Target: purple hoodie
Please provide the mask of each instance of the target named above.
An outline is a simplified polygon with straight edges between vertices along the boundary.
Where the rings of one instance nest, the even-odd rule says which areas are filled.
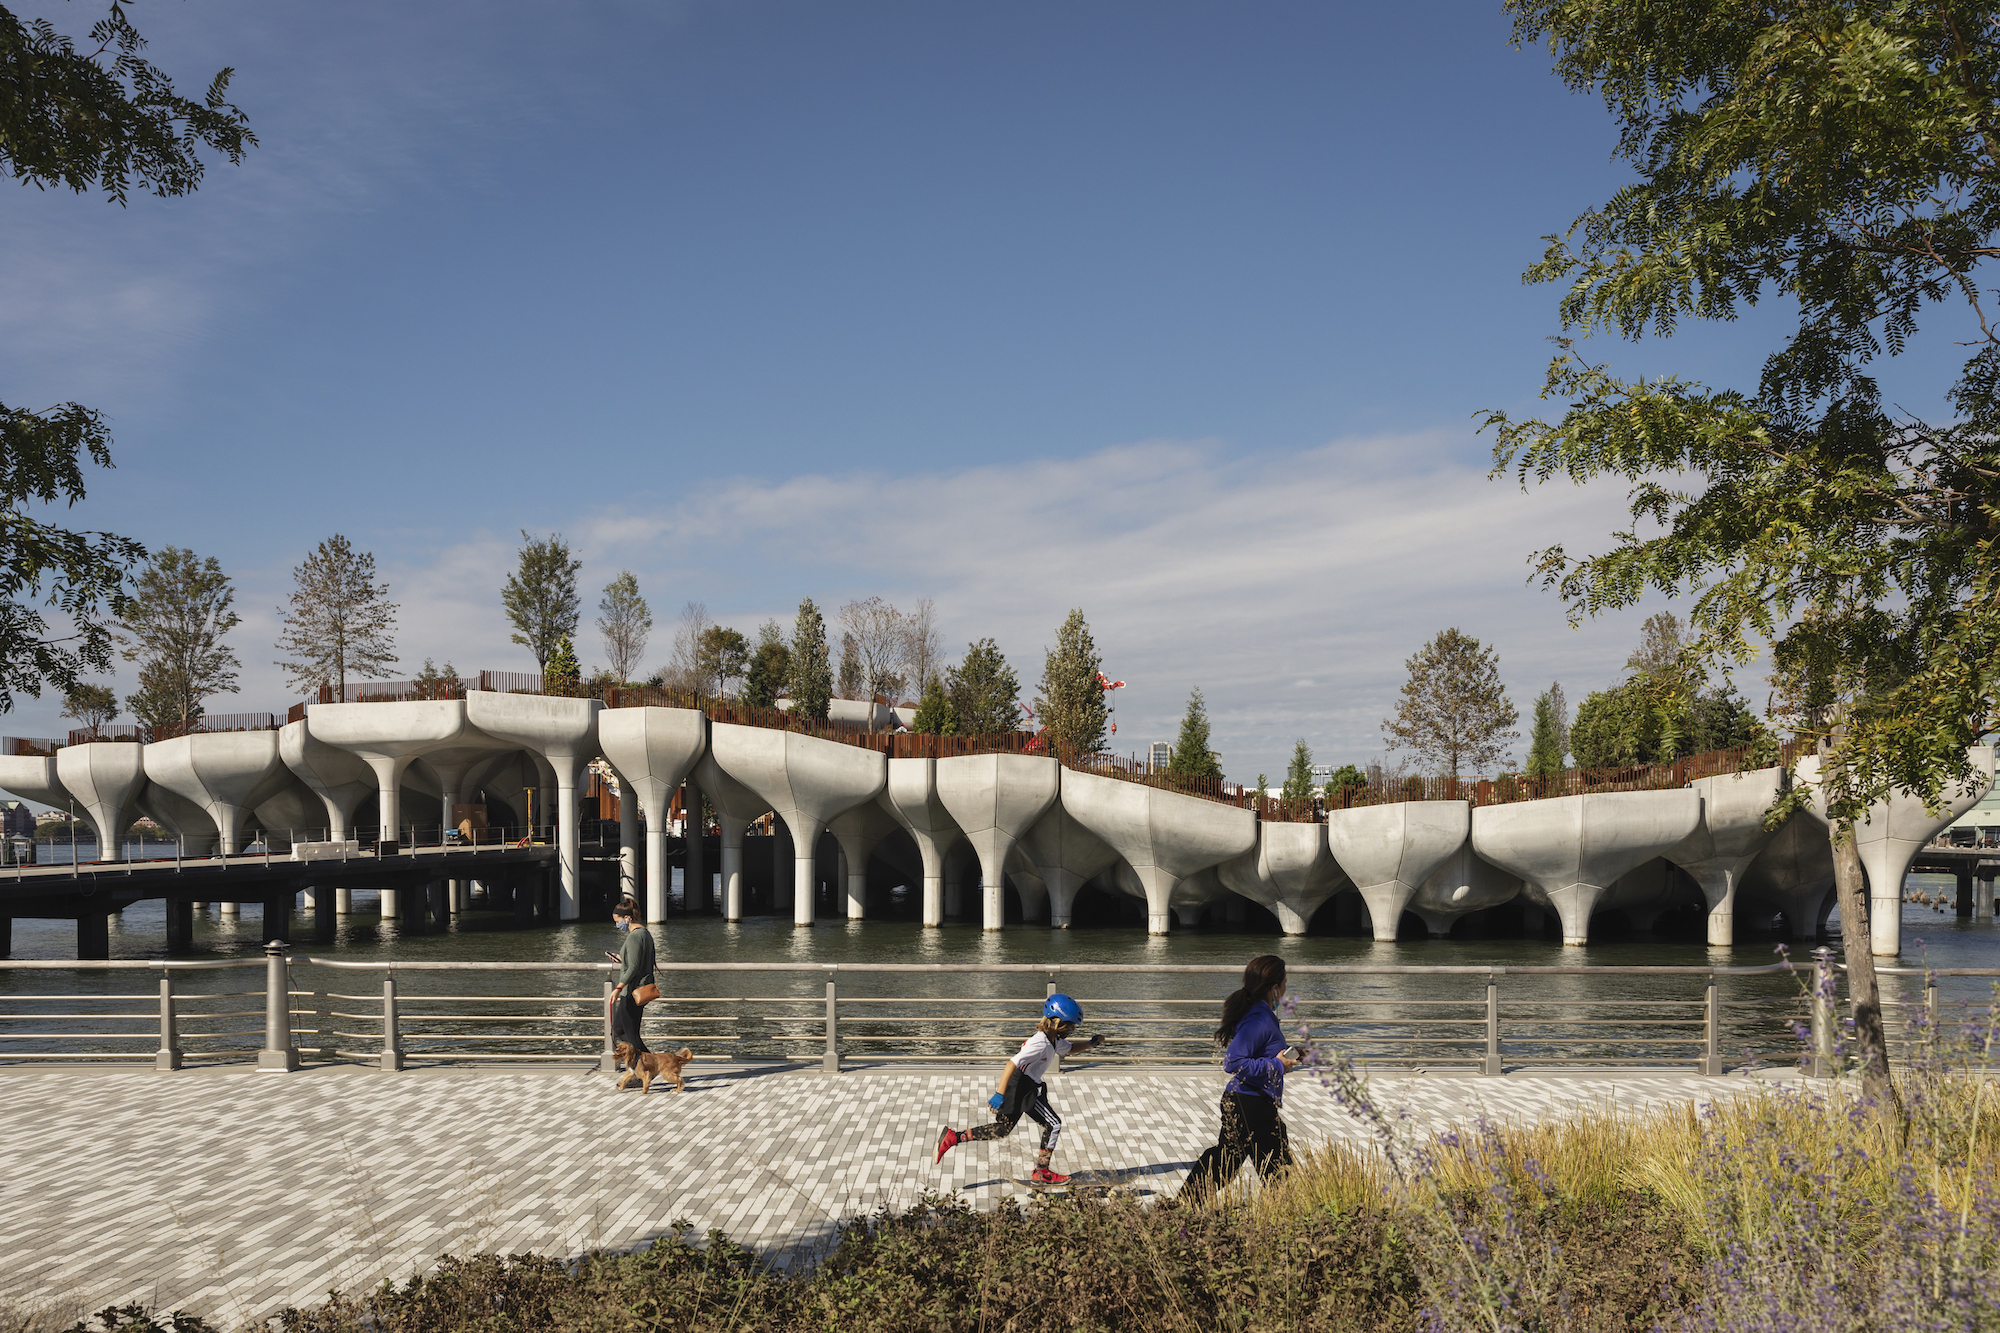
[[[1256,1004],[1243,1016],[1225,1052],[1223,1069],[1234,1076],[1226,1087],[1228,1092],[1267,1096],[1276,1104],[1282,1104],[1284,1067],[1277,1056],[1288,1048],[1276,1016],[1268,1004]]]

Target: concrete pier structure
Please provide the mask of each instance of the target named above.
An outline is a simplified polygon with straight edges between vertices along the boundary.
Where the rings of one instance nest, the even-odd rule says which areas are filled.
[[[214,855],[220,844],[220,835],[213,821],[203,808],[164,787],[149,783],[135,798],[139,811],[153,820],[176,839],[178,853],[185,858],[200,858]]]
[[[322,801],[329,840],[343,841],[350,837],[356,810],[378,790],[372,768],[360,757],[328,742],[311,732],[305,720],[283,726],[278,733],[281,758],[296,777]]]
[[[1116,850],[1078,823],[1059,799],[1022,837],[1019,846],[1035,866],[1047,893],[1051,928],[1070,929],[1076,895],[1085,883],[1107,870],[1119,858]]]
[[[793,906],[795,925],[812,925],[816,918],[817,880],[814,861],[819,838],[831,819],[863,801],[873,801],[887,786],[887,760],[881,753],[796,733],[727,723],[713,723],[709,749],[721,771],[765,801],[789,829],[794,845]]]
[[[921,921],[924,927],[941,927],[945,916],[944,880],[947,856],[963,835],[937,795],[936,760],[928,757],[890,758],[885,789],[878,801],[913,838],[921,859],[922,894]]]
[[[1064,773],[1060,787],[1063,805],[1079,824],[1117,851],[1144,887],[1149,934],[1170,934],[1174,894],[1183,879],[1251,850],[1257,841],[1254,812],[1136,783],[1073,770]]]
[[[140,746],[148,782],[199,808],[217,830],[223,855],[235,855],[245,843],[240,834],[255,807],[294,781],[279,753],[279,734],[273,730],[193,734]]]
[[[1332,855],[1357,888],[1369,911],[1373,937],[1378,942],[1395,941],[1403,911],[1428,877],[1467,842],[1470,806],[1464,801],[1413,801],[1328,812],[1327,835]]]
[[[602,700],[470,691],[463,705],[467,720],[487,737],[540,757],[555,773],[561,920],[575,920],[581,915],[579,840],[576,787],[585,766],[600,753],[598,736],[599,714],[605,709]]]
[[[1524,881],[1524,896],[1559,913],[1565,945],[1588,944],[1590,917],[1594,912],[1627,905],[1609,891],[1621,877],[1686,840],[1699,824],[1703,799],[1694,789],[1594,794],[1482,807],[1473,812],[1471,823],[1472,848],[1481,858]]]
[[[1420,916],[1432,938],[1448,938],[1456,920],[1473,912],[1511,902],[1522,893],[1522,880],[1479,857],[1469,839],[1423,881],[1405,909]]]
[[[1055,758],[1028,755],[990,754],[944,758],[936,761],[937,796],[980,860],[982,883],[982,924],[987,931],[1003,928],[1006,858],[1016,843],[1055,803],[1061,792],[1063,769]]]
[[[598,744],[625,784],[623,799],[642,811],[645,827],[645,909],[648,920],[660,918],[666,908],[670,879],[666,847],[668,810],[674,794],[707,750],[708,719],[694,710],[648,707],[607,711],[598,721]]]
[[[136,797],[146,784],[143,744],[116,742],[93,742],[61,748],[55,756],[58,780],[99,835],[99,860],[124,861],[123,834],[137,813]]]
[[[1304,935],[1314,913],[1327,899],[1354,884],[1332,854],[1325,825],[1266,821],[1260,823],[1257,844],[1252,850],[1223,863],[1217,868],[1222,884],[1230,890],[1275,912],[1286,935]]]
[[[868,863],[878,845],[899,827],[898,821],[874,800],[857,805],[829,820],[829,828],[841,846],[845,862],[844,873],[845,914],[848,920],[864,919],[867,911],[866,875]]]
[[[770,806],[749,789],[728,776],[705,751],[691,775],[716,812],[720,835],[720,865],[723,917],[731,922],[741,920],[744,913],[744,839],[749,824],[769,812]]]
[[[1776,834],[1764,827],[1765,814],[1779,798],[1783,770],[1774,768],[1702,778],[1690,784],[1702,797],[1702,818],[1694,833],[1664,855],[1689,873],[1702,888],[1707,907],[1707,941],[1712,946],[1725,947],[1734,944],[1734,906],[1741,875]]]

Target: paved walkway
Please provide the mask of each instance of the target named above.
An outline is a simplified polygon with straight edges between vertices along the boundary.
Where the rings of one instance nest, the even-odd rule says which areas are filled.
[[[1037,1140],[1026,1122],[1012,1139],[955,1151],[938,1170],[929,1159],[939,1125],[981,1123],[992,1076],[986,1071],[881,1070],[830,1077],[811,1071],[704,1070],[697,1064],[688,1092],[614,1093],[606,1075],[571,1071],[419,1070],[390,1075],[349,1066],[282,1075],[243,1070],[0,1070],[6,1148],[0,1180],[0,1295],[100,1307],[131,1298],[233,1321],[413,1273],[443,1251],[558,1252],[641,1245],[683,1218],[789,1261],[812,1252],[844,1217],[912,1203],[925,1191],[959,1191],[987,1208],[1022,1190]],[[1219,1069],[1146,1073],[1071,1071],[1051,1086],[1066,1126],[1057,1166],[1155,1195],[1171,1194],[1216,1130]],[[1707,1097],[1744,1081],[1663,1075],[1458,1077],[1382,1076],[1373,1083],[1382,1101],[1437,1120],[1476,1112],[1531,1118],[1581,1104],[1633,1108]],[[1285,1111],[1297,1143],[1358,1130],[1317,1086],[1294,1084]]]

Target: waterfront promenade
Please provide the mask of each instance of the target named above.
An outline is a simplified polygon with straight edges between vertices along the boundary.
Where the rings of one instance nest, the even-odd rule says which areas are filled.
[[[1026,1123],[1010,1140],[955,1151],[936,1169],[930,1156],[939,1125],[980,1123],[994,1073],[985,1067],[872,1067],[832,1077],[799,1068],[696,1065],[687,1092],[613,1093],[611,1077],[579,1068],[532,1071],[418,1069],[390,1076],[346,1065],[281,1075],[234,1068],[155,1073],[140,1066],[0,1069],[8,1121],[7,1168],[0,1180],[0,1294],[77,1309],[128,1300],[186,1309],[228,1323],[418,1272],[441,1252],[565,1252],[643,1245],[679,1219],[722,1231],[786,1264],[810,1257],[844,1218],[956,1190],[982,1208],[1022,1194],[1036,1139]],[[1051,1087],[1066,1124],[1057,1167],[1155,1199],[1172,1195],[1217,1128],[1218,1067],[1153,1071],[1072,1069]],[[1498,1079],[1391,1074],[1373,1080],[1380,1099],[1438,1124],[1479,1114],[1528,1119],[1596,1105],[1629,1110],[1727,1095],[1783,1073],[1704,1078],[1681,1072],[1553,1075],[1520,1072]],[[1317,1084],[1295,1075],[1285,1111],[1299,1145],[1362,1133]]]

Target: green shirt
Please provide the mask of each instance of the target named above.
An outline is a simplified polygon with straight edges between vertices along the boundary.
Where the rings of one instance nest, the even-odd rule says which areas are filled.
[[[627,995],[639,985],[656,984],[655,965],[656,960],[655,943],[650,931],[643,926],[635,925],[626,934],[620,949],[621,968],[617,983],[625,988]]]

